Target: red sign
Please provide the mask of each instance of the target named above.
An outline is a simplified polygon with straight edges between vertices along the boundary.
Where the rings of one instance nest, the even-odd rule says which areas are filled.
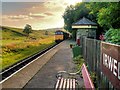
[[[119,45],[115,45],[107,43],[102,42],[101,46],[102,48],[102,59],[101,68],[103,72],[115,88],[120,88],[120,46]]]

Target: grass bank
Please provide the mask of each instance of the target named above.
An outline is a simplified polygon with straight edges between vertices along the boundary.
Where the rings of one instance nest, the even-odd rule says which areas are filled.
[[[13,50],[8,53],[2,55],[2,68],[0,69],[4,69],[18,62],[19,61],[23,60],[23,59],[28,57],[40,51],[41,51],[46,48],[56,43],[54,42],[52,42],[48,44],[42,44],[38,46],[28,46],[24,48],[20,49]]]
[[[2,57],[0,64],[1,68],[0,66],[0,70],[4,69],[24,59],[25,58],[30,56],[50,46],[54,44],[55,44],[54,39],[54,35],[53,31],[48,31],[48,35],[45,34],[46,31],[41,30],[39,31],[32,31],[32,33],[28,36],[30,37],[26,37],[22,31],[22,29],[12,28],[4,27],[2,30],[2,39],[0,39],[2,41],[2,45],[0,49],[1,53],[0,54],[1,59]]]

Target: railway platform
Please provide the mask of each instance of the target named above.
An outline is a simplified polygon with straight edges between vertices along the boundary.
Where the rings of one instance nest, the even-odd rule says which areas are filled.
[[[40,57],[38,57],[35,61],[30,64],[25,68],[20,71],[7,80],[2,83],[2,88],[24,88],[22,89],[31,88],[54,88],[55,84],[57,79],[56,80],[56,75],[58,71],[65,71],[63,70],[70,72],[74,72],[75,70],[75,65],[73,61],[72,54],[72,49],[70,47],[70,43],[76,43],[74,42],[69,40],[65,40],[67,41],[64,41],[52,49],[50,50]],[[83,82],[81,79],[81,84],[82,86]]]

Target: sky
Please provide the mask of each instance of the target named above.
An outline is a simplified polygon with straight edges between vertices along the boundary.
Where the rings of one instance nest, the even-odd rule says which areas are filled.
[[[62,16],[64,12],[66,7],[72,4],[73,5],[79,2],[81,2],[81,0],[34,0],[34,3],[33,0],[28,0],[30,1],[26,0],[27,1],[23,0],[5,0],[3,1],[2,2],[2,16],[1,14],[2,20],[2,25],[5,26],[9,26],[13,27],[24,28],[26,24],[30,24],[34,30],[46,29],[51,28],[59,28],[64,26],[64,18],[63,20]]]

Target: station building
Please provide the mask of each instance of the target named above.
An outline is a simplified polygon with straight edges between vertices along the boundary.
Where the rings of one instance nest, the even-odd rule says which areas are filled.
[[[78,45],[80,45],[80,41],[82,37],[93,38],[95,39],[96,37],[97,24],[94,22],[93,22],[90,20],[84,17],[83,18],[79,20],[79,21],[72,24],[72,29],[76,30],[76,41]]]

